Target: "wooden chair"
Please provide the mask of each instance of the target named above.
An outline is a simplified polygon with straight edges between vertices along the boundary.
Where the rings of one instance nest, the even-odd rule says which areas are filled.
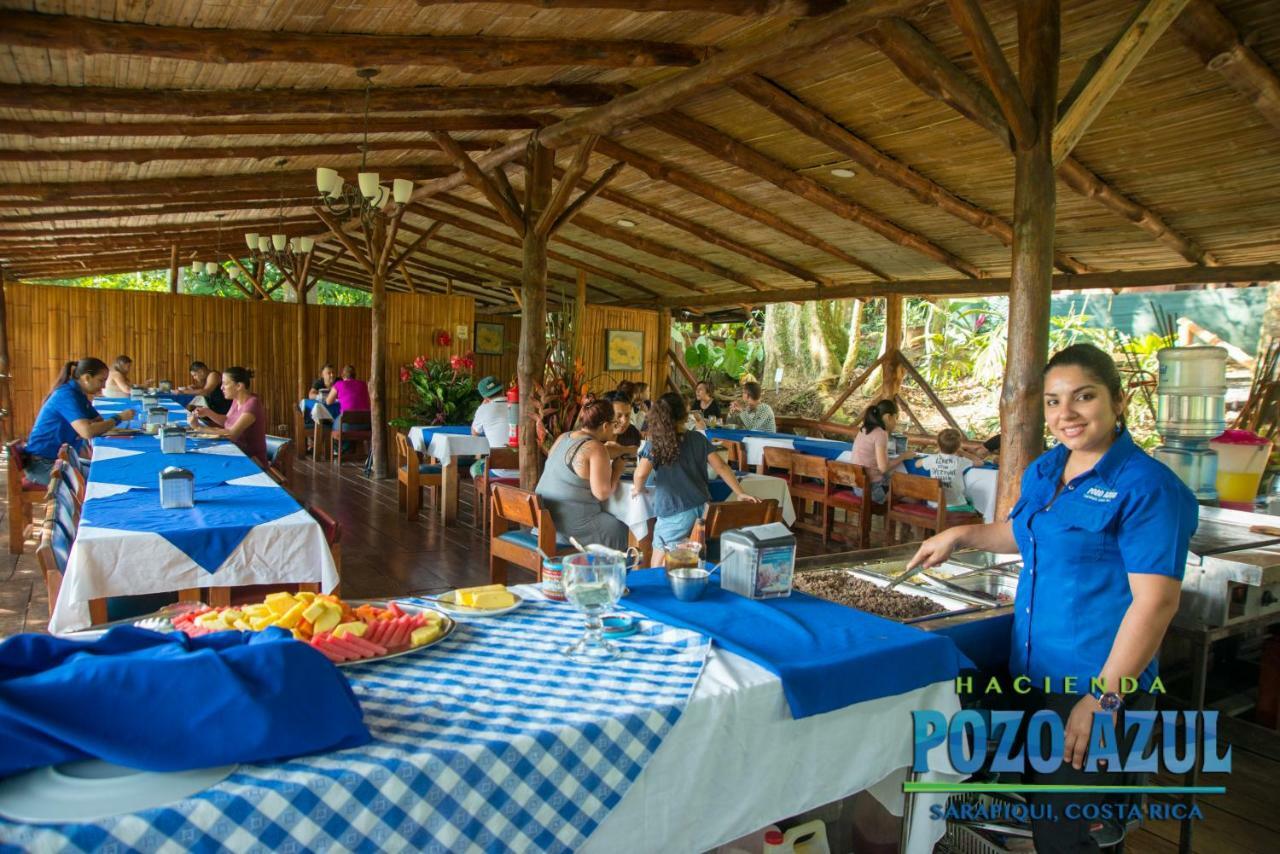
[[[26,480],[23,462],[24,443],[18,440],[6,442],[7,458],[7,485],[9,554],[22,554],[27,531],[33,524],[33,505],[43,502],[46,491],[45,485]]]
[[[758,473],[761,474],[781,477],[785,479],[789,477],[791,469],[791,458],[794,452],[790,449],[773,446],[764,446],[762,450],[762,461],[758,467]]]
[[[367,447],[371,445],[372,437],[371,415],[370,411],[343,411],[333,423],[333,428],[330,434],[330,451],[334,462],[341,466],[343,452],[342,447],[345,442],[357,442],[364,443]]]
[[[886,516],[889,543],[897,542],[896,529],[898,524],[935,533],[957,525],[979,524],[984,521],[980,513],[960,511],[949,512],[946,507],[946,496],[941,481],[929,477],[896,472],[891,474]],[[930,507],[925,502],[936,502],[937,507]]]
[[[83,505],[87,488],[87,473],[86,468],[79,457],[70,445],[63,444],[59,451],[57,459],[64,463],[64,476],[69,482],[75,492],[78,505]]]
[[[747,471],[747,464],[745,446],[740,442],[728,439],[716,439],[712,442],[728,450],[728,464],[737,472],[743,472]]]
[[[475,513],[474,526],[479,526],[482,536],[486,530],[489,504],[488,496],[492,485],[501,484],[519,486],[520,480],[518,476],[514,477],[495,476],[494,471],[511,470],[519,470],[519,458],[518,449],[507,447],[496,447],[491,449],[489,456],[485,458],[484,470],[479,476],[473,479],[475,490]]]
[[[791,465],[789,487],[796,516],[793,527],[821,534],[824,547],[828,541],[828,528],[826,524],[829,492],[829,483],[826,458],[793,452],[790,459]],[[813,513],[808,512],[809,504],[813,504]]]
[[[869,547],[871,525],[873,515],[885,516],[886,505],[871,501],[866,472],[862,466],[847,462],[827,461],[828,475],[828,488],[826,524],[828,538],[846,542],[853,542],[860,548]],[[837,522],[834,515],[838,509],[844,512],[844,522]],[[857,513],[857,524],[850,524],[849,519],[850,513]],[[845,536],[845,532],[856,532],[856,539],[850,540]]]
[[[45,496],[45,518],[54,520],[63,530],[69,538],[74,539],[79,523],[82,503],[68,474],[74,469],[63,460],[59,459],[55,462]]]
[[[288,484],[293,468],[293,440],[287,437],[275,435],[266,435],[268,465],[267,473],[282,486]]]
[[[738,501],[710,502],[703,516],[694,526],[690,539],[703,544],[703,554],[710,560],[713,546],[718,546],[718,539],[724,532],[740,528],[780,521],[781,515],[777,499],[768,499],[755,503]]]
[[[422,503],[422,491],[424,487],[439,491],[443,485],[442,469],[440,465],[423,463],[418,453],[413,447],[406,433],[397,430],[396,435],[397,456],[398,502],[399,509],[410,518],[415,518]]]
[[[544,508],[537,494],[514,486],[495,483],[490,491],[490,562],[492,583],[506,583],[508,563],[529,570],[541,581],[542,559],[538,549],[550,556],[576,553],[576,549],[568,545],[557,545],[555,525],[550,513]]]

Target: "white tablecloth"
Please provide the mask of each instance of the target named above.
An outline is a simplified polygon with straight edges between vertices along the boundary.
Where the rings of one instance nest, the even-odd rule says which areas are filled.
[[[189,556],[157,533],[80,525],[77,530],[57,599],[54,603],[48,630],[55,634],[87,627],[91,624],[89,601],[97,598],[167,592],[210,586],[227,587],[280,583],[319,582],[323,591],[330,591],[340,583],[323,530],[311,515],[303,510],[253,527],[212,575]],[[126,491],[131,487],[89,480],[86,501]],[[268,475],[262,473],[228,482],[234,485],[281,489]],[[243,456],[243,452],[230,443],[206,449],[202,452]],[[94,450],[99,459],[108,458],[117,449],[101,447]]]
[[[702,852],[780,820],[867,789],[893,814],[902,814],[902,784],[913,753],[911,710],[934,709],[948,716],[960,708],[953,682],[941,682],[907,693],[861,703],[836,711],[799,720],[791,718],[779,677],[750,661],[714,646],[694,693],[682,716],[637,781],[586,842],[585,852],[655,851]],[[908,851],[914,854],[929,852],[945,830],[945,822],[930,818],[929,806],[942,803],[947,795],[915,795]],[[918,778],[922,781],[955,781],[961,776],[936,771]],[[947,767],[944,750],[930,752],[931,768]]]
[[[632,496],[632,481],[623,480],[605,504],[606,511],[625,523],[637,538],[642,538],[648,533],[648,521],[656,517],[653,507],[653,488],[649,486],[642,495]],[[773,498],[779,502],[783,520],[789,527],[796,519],[787,481],[778,477],[748,474],[739,479],[744,491],[748,494],[763,499]],[[737,500],[735,495],[728,500]]]
[[[486,437],[451,433],[430,432],[430,428],[418,427],[411,428],[408,435],[411,443],[416,450],[447,464],[455,456],[489,456],[491,447]],[[427,434],[431,437],[429,442],[424,439]]]

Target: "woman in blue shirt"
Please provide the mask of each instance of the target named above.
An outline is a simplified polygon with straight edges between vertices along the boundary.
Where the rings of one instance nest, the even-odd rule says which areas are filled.
[[[938,565],[957,548],[975,548],[999,553],[1020,552],[1024,566],[1017,589],[1009,668],[1011,677],[1027,677],[1033,687],[1026,698],[1032,706],[1058,711],[1066,725],[1062,769],[1033,780],[1074,785],[1107,784],[1107,774],[1082,772],[1094,713],[1153,704],[1148,691],[1157,672],[1156,654],[1177,608],[1190,539],[1197,528],[1198,508],[1193,495],[1169,469],[1136,446],[1123,423],[1124,401],[1119,371],[1109,356],[1091,344],[1076,344],[1052,357],[1044,373],[1045,424],[1059,444],[1034,461],[1023,474],[1020,496],[1007,521],[948,529],[924,542],[908,567]],[[1055,821],[1032,822],[1038,852],[1098,850],[1086,822],[1065,820],[1061,801]],[[1122,679],[1135,681],[1139,690],[1126,699]],[[1066,801],[1082,803],[1080,795],[1067,795]],[[1090,683],[1100,677],[1101,688]]]
[[[33,482],[48,484],[53,464],[62,445],[69,444],[78,453],[85,441],[101,435],[135,416],[132,409],[122,411],[119,415],[103,419],[91,405],[91,398],[102,391],[110,371],[104,361],[90,357],[65,363],[51,391],[40,408],[25,447],[25,478]]]

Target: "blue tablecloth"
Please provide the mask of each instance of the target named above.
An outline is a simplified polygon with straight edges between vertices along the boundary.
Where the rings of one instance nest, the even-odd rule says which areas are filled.
[[[620,801],[680,717],[695,686],[710,646],[704,637],[690,632],[651,624],[636,636],[617,641],[626,654],[614,661],[583,665],[566,658],[559,650],[582,633],[584,621],[570,605],[535,599],[503,618],[460,623],[453,636],[434,648],[387,661],[344,668],[374,739],[369,745],[272,764],[245,766],[223,782],[195,796],[164,807],[90,823],[35,826],[0,821],[0,848],[67,851],[137,850],[390,851],[575,851]],[[199,686],[182,685],[181,697],[199,709]],[[298,693],[298,708],[309,709],[306,693]]]
[[[151,436],[135,436],[126,438],[102,437],[95,441],[95,447],[110,447],[141,452],[130,456],[96,459],[91,462],[89,476],[93,481],[157,489],[159,471],[171,466],[177,466],[193,472],[197,488],[261,473],[262,469],[250,459],[240,454],[232,455],[199,453],[161,454],[159,440]],[[211,442],[188,439],[188,448],[207,447]]]
[[[358,704],[346,681],[326,658],[280,629],[256,633],[224,632],[191,639],[180,633],[165,634],[119,626],[91,643],[23,633],[0,644],[0,777],[35,767],[95,757],[130,767],[156,771],[175,771],[233,763],[277,760],[315,752],[360,746],[371,741]]]
[[[308,426],[313,426],[313,411],[319,400],[308,398],[300,402],[304,416],[304,423]],[[332,418],[336,418],[341,412],[341,408],[340,401],[336,399],[331,403],[324,403],[324,406]]]
[[[667,624],[700,631],[730,651],[750,659],[780,676],[794,719],[819,714],[860,702],[902,693],[954,677],[964,668],[973,666],[950,639],[795,591],[788,597],[756,601],[725,591],[714,582],[700,601],[685,603],[674,598],[662,568],[632,572],[628,577],[629,594],[623,605]]]
[[[749,437],[783,439],[793,439],[800,438],[792,434],[788,434],[720,427],[718,428],[709,428],[705,431],[705,435],[713,439],[719,438],[740,442]]]
[[[139,398],[109,398],[99,397],[92,402],[95,409],[105,418],[127,410],[133,410],[136,416],[128,422],[121,422],[121,426],[141,428],[146,422],[146,406]],[[179,402],[178,398],[191,398],[185,396],[157,396],[157,401],[155,405],[162,406],[168,411],[168,422],[184,424],[188,422],[187,404]]]

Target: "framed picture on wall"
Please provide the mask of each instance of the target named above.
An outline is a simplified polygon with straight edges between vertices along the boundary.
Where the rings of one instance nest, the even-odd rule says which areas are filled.
[[[606,330],[606,371],[643,371],[644,335],[643,331],[625,330]]]
[[[505,327],[502,323],[475,322],[475,353],[481,355],[502,355],[504,351],[504,341]]]

